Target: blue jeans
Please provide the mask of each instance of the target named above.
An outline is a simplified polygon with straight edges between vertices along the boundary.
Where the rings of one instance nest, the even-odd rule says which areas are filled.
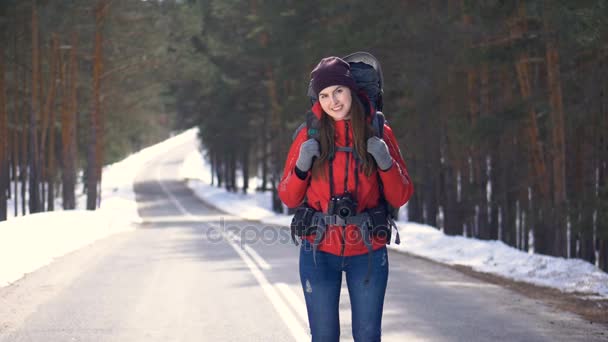
[[[307,308],[310,328],[312,335],[312,342],[339,342],[340,331],[339,314],[339,303],[342,278],[342,272],[345,272],[352,312],[352,333],[354,341],[363,342],[381,341],[381,324],[384,300],[388,277],[388,258],[386,246],[372,253],[372,264],[369,282],[365,283],[368,270],[368,254],[343,257],[320,251],[316,251],[316,267],[313,261],[312,244],[303,239],[300,252],[299,271]]]

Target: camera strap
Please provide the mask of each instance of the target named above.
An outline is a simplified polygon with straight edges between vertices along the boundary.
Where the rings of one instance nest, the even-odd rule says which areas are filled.
[[[336,147],[336,151],[340,151],[350,153],[354,156],[355,164],[355,169],[354,173],[355,179],[355,187],[354,194],[356,195],[358,190],[359,184],[359,176],[360,160],[352,147]],[[330,158],[329,165],[330,193],[330,197],[335,195],[334,187],[333,166],[333,162],[335,157],[334,153],[334,157]],[[345,165],[344,192],[348,192],[348,186],[347,188],[348,180],[348,169],[349,159],[347,154],[347,159]]]

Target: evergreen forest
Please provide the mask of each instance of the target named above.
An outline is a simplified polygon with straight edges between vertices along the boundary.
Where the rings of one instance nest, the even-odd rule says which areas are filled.
[[[411,221],[432,225],[448,234],[500,241],[522,250],[548,255],[584,259],[607,271],[608,263],[608,2],[604,0],[409,0],[405,1],[277,0],[1,0],[0,11],[0,221],[7,219],[7,200],[15,201],[13,216],[55,210],[55,199],[60,197],[63,209],[75,209],[79,191],[87,195],[87,210],[99,207],[102,167],[180,131],[198,126],[201,146],[212,167],[214,185],[237,193],[250,191],[249,178],[258,177],[254,191],[273,192],[273,209],[284,211],[276,192],[292,136],[311,104],[306,94],[311,71],[321,58],[368,50],[381,61],[384,75],[384,113],[397,138],[416,191],[403,213]]]

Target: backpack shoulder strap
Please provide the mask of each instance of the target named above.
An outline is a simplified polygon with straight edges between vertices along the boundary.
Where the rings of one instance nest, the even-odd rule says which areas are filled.
[[[312,111],[308,111],[306,114],[306,120],[299,125],[292,136],[292,141],[296,139],[301,130],[306,128],[307,134],[308,139],[312,138],[318,140],[319,138],[319,128],[320,124],[319,121]]]
[[[292,136],[292,141],[294,141],[295,140],[302,129],[306,128],[306,122],[304,122],[300,124],[295,131]]]
[[[306,120],[299,125],[292,136],[292,141],[296,139],[301,130],[306,129],[308,138],[313,138],[318,140],[319,133],[318,128],[319,130],[319,121],[311,110],[306,113]]]
[[[319,137],[320,121],[314,114],[311,110],[306,113],[306,123],[308,138],[311,139],[311,138],[316,140],[319,141]]]

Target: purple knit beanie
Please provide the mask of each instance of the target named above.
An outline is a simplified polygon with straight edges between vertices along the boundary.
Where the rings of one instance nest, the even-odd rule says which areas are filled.
[[[349,87],[351,90],[356,91],[356,83],[350,72],[350,65],[345,61],[338,57],[329,57],[323,58],[311,73],[312,82],[312,89],[318,97],[319,92],[327,87],[335,85],[341,85]]]

